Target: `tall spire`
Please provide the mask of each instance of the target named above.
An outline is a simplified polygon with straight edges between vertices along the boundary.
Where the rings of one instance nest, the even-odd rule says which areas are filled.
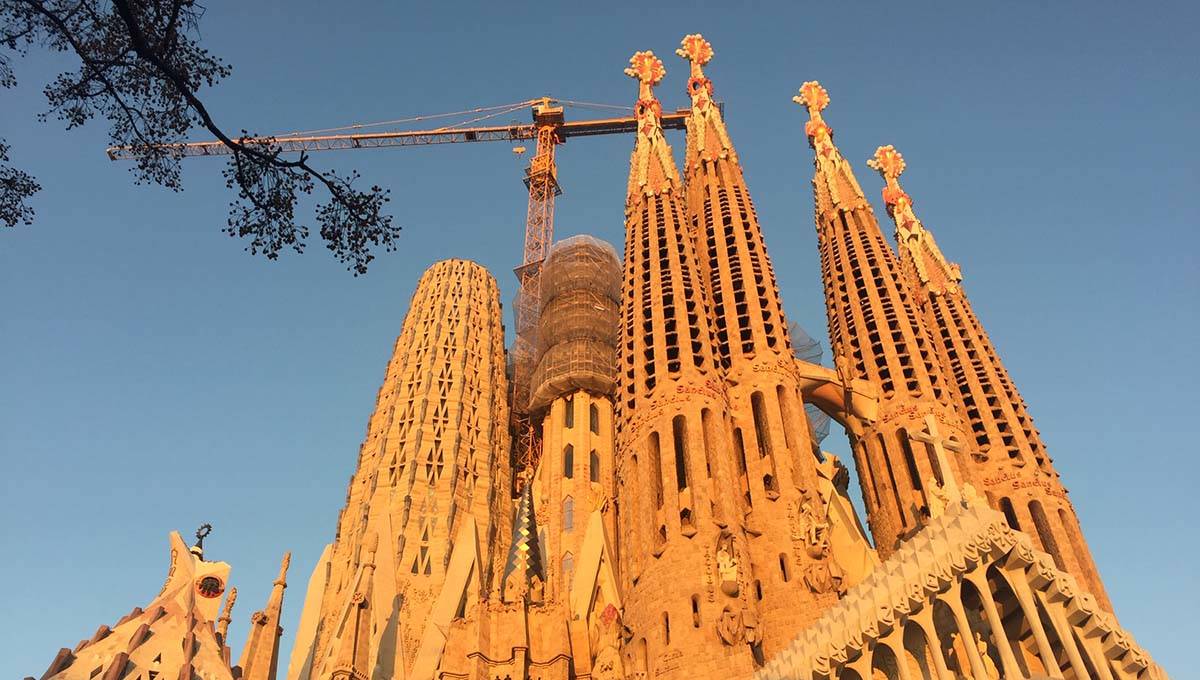
[[[330,680],[365,680],[370,677],[369,658],[372,633],[371,620],[372,594],[378,538],[377,533],[369,532],[362,539],[364,558],[345,613],[342,618],[333,666],[329,676]]]
[[[962,278],[959,266],[948,262],[938,247],[932,235],[915,215],[911,198],[901,187],[898,180],[907,166],[903,157],[892,145],[878,147],[873,157],[867,161],[868,166],[878,171],[885,181],[885,186],[882,192],[887,211],[894,221],[896,228],[896,240],[902,261],[908,261],[914,269],[915,283],[934,294],[957,291]]]
[[[713,161],[719,158],[737,162],[737,157],[725,126],[720,109],[713,100],[713,84],[704,74],[703,67],[715,56],[712,46],[701,34],[690,34],[682,39],[680,48],[675,51],[677,55],[689,61],[691,73],[686,87],[692,103],[688,126],[688,147],[685,156],[685,176],[695,171],[694,165],[702,160]]]
[[[237,596],[237,588],[231,588],[226,598],[225,603],[218,621],[216,632],[218,642],[222,645],[222,651],[226,656],[226,661],[229,663],[228,628],[232,621],[232,612]]]
[[[638,125],[635,147],[632,157],[627,202],[636,194],[654,195],[678,189],[680,185],[679,175],[661,127],[662,107],[652,89],[660,83],[666,72],[661,60],[650,51],[642,51],[634,54],[623,73],[639,81],[639,96],[635,109]]]
[[[317,601],[321,609],[312,650],[312,680],[327,679],[339,623],[352,596],[367,533],[376,536],[379,545],[373,589],[376,598],[371,625],[387,634],[373,643],[371,665],[385,675],[410,676],[424,639],[441,635],[434,623],[434,607],[444,592],[459,590],[461,584],[448,580],[453,554],[467,548],[457,543],[465,524],[473,523],[484,542],[476,569],[482,592],[492,592],[505,551],[512,510],[504,336],[499,290],[493,276],[480,264],[458,258],[434,263],[421,276],[390,359],[347,492],[330,556],[325,591]],[[393,609],[403,598],[404,616]]]
[[[868,162],[885,180],[883,198],[896,226],[896,239],[902,269],[933,338],[938,357],[953,385],[949,391],[971,434],[970,444],[975,455],[965,459],[993,506],[1004,512],[1012,527],[1027,530],[1054,559],[1058,567],[1075,575],[1107,608],[1112,609],[1067,494],[1022,398],[961,286],[962,276],[958,266],[947,261],[931,234],[913,212],[913,201],[898,182],[907,165],[903,157],[892,145],[879,147]]]
[[[830,102],[828,92],[816,81],[808,81],[801,86],[798,96],[793,97],[793,101],[805,107],[810,117],[805,126],[805,134],[816,154],[815,162],[817,170],[814,182],[816,204],[815,208],[818,214],[827,213],[837,208],[850,209],[867,205],[865,197],[849,165],[833,142],[833,130],[823,119],[822,112]]]
[[[816,221],[832,351],[836,365],[843,366],[848,378],[866,380],[880,386],[881,400],[877,421],[848,423],[869,520],[878,550],[885,559],[905,539],[913,534],[929,511],[932,489],[926,488],[929,479],[945,485],[954,471],[961,483],[974,481],[964,470],[965,451],[950,460],[959,470],[941,470],[932,445],[921,446],[922,437],[934,437],[927,429],[926,415],[933,415],[948,440],[965,441],[961,421],[950,402],[949,386],[929,332],[896,255],[886,240],[850,166],[832,141],[832,131],[821,114],[830,102],[828,92],[815,81],[805,82],[794,101],[804,106],[810,116],[804,131],[815,153],[813,185]]]
[[[502,600],[506,602],[517,602],[526,599],[533,602],[541,602],[544,596],[545,574],[533,500],[533,484],[526,486],[518,505],[514,520],[511,545],[507,557],[503,578]]]
[[[712,481],[712,476],[730,468],[732,463],[706,464],[708,460],[733,461],[727,424],[728,398],[716,358],[703,277],[689,229],[678,173],[659,123],[660,107],[651,90],[666,71],[651,52],[638,52],[625,73],[639,80],[638,131],[632,158],[625,216],[626,233],[617,378],[618,483],[622,504],[619,516],[628,626],[635,636],[632,674],[651,678],[675,670],[682,674],[743,677],[752,673],[753,659],[745,627],[756,646],[761,640],[754,598],[714,592],[713,555],[697,551],[693,545],[715,546],[722,534],[731,563],[725,571],[750,574],[740,519],[731,509],[737,501],[725,498],[731,473]],[[703,628],[699,622],[727,622],[727,645],[736,645],[736,652],[711,646],[712,623]],[[680,649],[694,650],[685,661],[678,656]]]
[[[239,665],[242,669],[242,680],[275,680],[279,655],[279,642],[282,631],[280,619],[286,582],[286,573],[290,565],[291,553],[286,551],[282,559],[278,576],[274,583],[266,607],[262,610],[254,613],[251,618],[251,625],[246,644],[242,651]]]
[[[803,408],[788,329],[773,268],[744,173],[721,112],[712,100],[714,87],[702,68],[714,58],[713,46],[699,34],[684,36],[677,54],[691,63],[687,89],[691,100],[684,168],[688,223],[705,289],[704,296],[715,337],[714,345],[728,397],[732,447],[728,459],[711,461],[720,492],[716,504],[723,517],[746,522],[746,549],[756,570],[768,565],[799,574],[845,574],[837,561],[848,556],[825,548],[813,535],[795,531],[792,525],[774,520],[779,512],[799,518],[806,507],[828,527],[828,504],[806,503],[806,497],[818,498],[818,453]],[[839,590],[832,578],[812,578],[813,588],[798,580],[784,586],[780,598],[761,602],[757,615],[762,638],[762,653],[770,657],[837,600]],[[855,525],[844,534],[858,539],[856,547],[870,549]]]

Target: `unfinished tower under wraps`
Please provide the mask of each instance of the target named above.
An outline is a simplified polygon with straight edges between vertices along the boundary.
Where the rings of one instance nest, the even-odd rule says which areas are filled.
[[[829,368],[798,357],[746,176],[706,70],[715,53],[701,35],[688,35],[677,51],[687,71],[686,147],[678,157],[665,136],[658,88],[667,70],[653,52],[637,52],[625,72],[636,81],[634,138],[626,196],[624,254],[594,237],[578,236],[556,243],[539,267],[536,340],[518,390],[509,381],[498,282],[483,266],[462,259],[437,262],[421,276],[390,359],[332,538],[309,578],[290,655],[279,650],[288,556],[236,662],[227,640],[236,590],[228,587],[230,565],[207,560],[202,543],[190,548],[172,533],[168,582],[151,602],[54,657],[42,680],[519,680],[726,678],[901,680],[1032,678],[1148,680],[1167,676],[1118,624],[1075,511],[1021,396],[967,297],[959,268],[946,259],[898,182],[906,162],[892,146],[881,146],[868,164],[883,177],[883,203],[896,228],[893,247],[823,115],[831,97],[817,82],[805,82],[794,100],[805,109],[796,133],[813,151],[812,197],[832,356]],[[854,458],[844,462],[823,450],[814,411],[843,425]],[[520,468],[513,422],[535,428],[538,456]],[[861,488],[865,518],[849,502],[850,465]],[[799,218],[771,228],[797,229]]]

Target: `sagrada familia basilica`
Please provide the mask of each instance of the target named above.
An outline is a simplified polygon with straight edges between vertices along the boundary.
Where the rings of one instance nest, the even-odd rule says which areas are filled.
[[[280,615],[287,583],[288,557],[236,660],[227,635],[237,591],[227,588],[230,568],[172,534],[167,582],[151,602],[54,657],[42,680],[640,680],[715,678],[902,680],[1028,678],[1148,680],[1167,676],[1118,623],[1059,473],[965,291],[959,267],[946,259],[899,182],[906,163],[892,146],[880,147],[867,165],[883,178],[883,202],[896,232],[894,249],[824,116],[831,97],[818,82],[805,82],[795,100],[808,116],[803,129],[816,160],[812,186],[833,369],[796,357],[771,262],[739,160],[704,69],[714,52],[695,34],[677,52],[690,65],[686,150],[681,171],[665,138],[655,89],[666,71],[650,51],[635,54],[627,71],[638,83],[637,126],[626,197],[624,254],[586,235],[558,243],[543,265],[537,366],[527,391],[542,445],[537,467],[519,476],[513,462],[510,391],[499,289],[487,269],[463,259],[435,263],[421,277],[388,366],[333,536],[309,580],[289,662],[282,663]],[[845,428],[854,456],[846,463],[821,450],[811,414],[817,409]],[[854,465],[866,511],[866,528],[848,499],[848,463]]]

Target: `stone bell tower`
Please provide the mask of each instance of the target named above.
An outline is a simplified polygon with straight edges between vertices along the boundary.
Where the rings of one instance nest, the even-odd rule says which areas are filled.
[[[325,680],[349,666],[357,673],[404,677],[431,677],[440,662],[450,621],[491,590],[497,577],[495,559],[507,547],[511,522],[504,339],[498,289],[494,278],[481,265],[463,260],[447,260],[432,265],[420,279],[388,367],[338,522],[335,539],[311,583],[293,661],[299,680]]]
[[[702,68],[714,57],[712,45],[699,34],[686,36],[677,54],[690,62],[690,76],[687,87],[691,102],[684,167],[687,218],[714,332],[714,353],[729,397],[734,467],[724,471],[733,487],[716,488],[722,521],[744,524],[754,571],[753,597],[759,601],[765,653],[770,656],[829,607],[848,586],[830,546],[830,469],[824,465],[804,409],[788,327],[782,308],[776,279],[744,173],[721,112],[713,100],[713,84]],[[838,528],[868,547],[856,526]],[[713,474],[703,481],[714,484]]]
[[[804,130],[815,153],[814,203],[828,324],[835,363],[844,380],[864,379],[878,386],[880,393],[879,418],[872,422],[852,421],[848,427],[871,532],[881,557],[886,557],[919,527],[922,517],[927,515],[937,487],[956,477],[960,483],[971,481],[963,425],[950,401],[950,385],[939,362],[933,342],[897,257],[886,240],[848,162],[833,143],[832,131],[820,113],[830,103],[827,91],[816,82],[807,82],[793,100],[806,107],[810,117]],[[945,458],[958,468],[955,475],[944,475],[935,461],[949,450]]]
[[[990,505],[1003,512],[1013,528],[1025,531],[1053,558],[1058,568],[1072,574],[1108,609],[1112,610],[1066,491],[1018,391],[962,287],[961,268],[945,259],[932,234],[914,214],[912,198],[900,187],[899,178],[907,164],[894,146],[880,146],[868,164],[884,177],[883,199],[895,224],[901,268],[914,294],[945,372],[954,381],[951,394],[969,428],[969,444],[978,454],[965,459]]]
[[[666,72],[661,62],[651,51],[634,54],[626,73],[639,81],[638,128],[631,164],[625,212],[626,232],[617,379],[619,538],[625,594],[625,621],[632,635],[626,645],[625,673],[657,677],[747,677],[762,651],[757,602],[750,591],[753,578],[739,507],[726,490],[734,488],[728,400],[717,359],[703,295],[704,284],[688,228],[680,178],[661,128],[661,105],[652,92]]]

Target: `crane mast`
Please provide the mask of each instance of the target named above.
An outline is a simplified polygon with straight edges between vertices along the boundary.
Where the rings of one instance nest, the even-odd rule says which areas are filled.
[[[516,333],[511,355],[513,364],[510,392],[513,441],[514,495],[520,492],[535,470],[541,451],[540,434],[529,410],[531,380],[536,359],[541,267],[553,242],[555,197],[562,193],[557,177],[555,148],[571,138],[636,132],[637,119],[632,116],[566,121],[560,100],[544,97],[519,104],[532,106],[533,123],[468,127],[457,126],[420,130],[326,134],[302,134],[240,138],[240,144],[277,148],[284,152],[301,152],[417,146],[454,143],[535,140],[535,151],[525,172],[524,182],[529,192],[522,263],[514,269],[519,286],[514,307]],[[220,140],[163,145],[179,157],[232,155],[233,151]],[[689,109],[662,114],[662,128],[684,130]],[[136,147],[108,147],[107,154],[111,160],[136,160],[141,150]]]
[[[562,140],[558,133],[563,123],[563,109],[543,100],[533,111],[536,139],[535,152],[526,171],[525,184],[528,190],[528,204],[522,263],[514,270],[519,284],[515,305],[516,334],[513,349],[513,373],[511,383],[511,400],[514,449],[514,495],[519,493],[532,474],[540,457],[541,444],[538,430],[528,409],[531,388],[530,381],[535,367],[541,292],[540,288],[541,266],[552,244],[555,197],[562,193],[556,177],[555,148]]]

